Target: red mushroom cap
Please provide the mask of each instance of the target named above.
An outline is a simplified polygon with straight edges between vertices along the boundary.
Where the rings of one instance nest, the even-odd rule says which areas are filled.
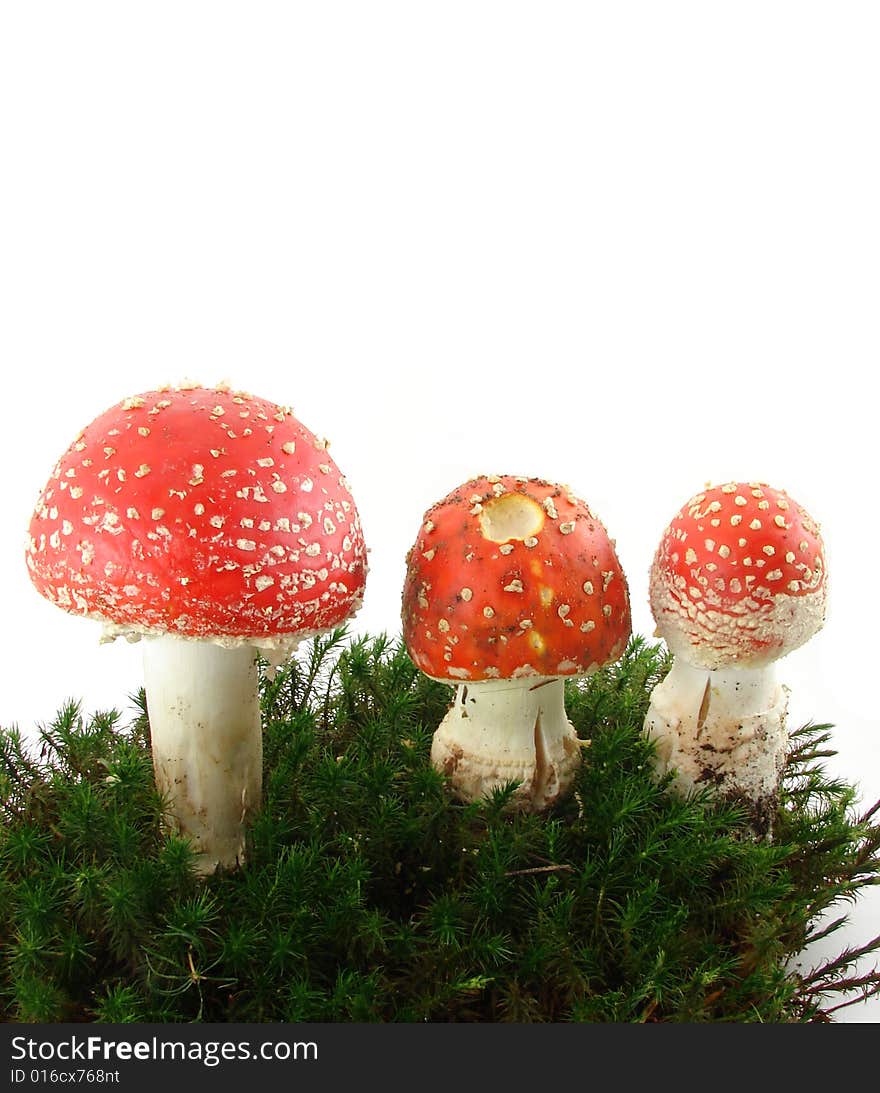
[[[632,631],[627,582],[604,526],[568,488],[542,480],[510,476],[472,478],[426,512],[416,543],[409,552],[402,611],[405,643],[414,661],[425,674],[438,679],[478,680],[527,676],[557,677],[587,673],[620,656]]]
[[[699,492],[679,511],[665,531],[654,558],[650,576],[650,601],[658,632],[673,652],[698,667],[713,669],[725,667],[761,667],[805,643],[824,622],[827,588],[824,550],[817,523],[786,493],[762,483],[728,483]]]
[[[40,497],[31,521],[26,558],[32,581],[43,596],[69,611],[105,621],[110,632],[167,633],[234,643],[272,641],[322,630],[341,622],[359,605],[365,582],[365,550],[358,514],[347,484],[322,443],[287,408],[225,387],[154,390],[118,403],[89,424],[60,459]]]

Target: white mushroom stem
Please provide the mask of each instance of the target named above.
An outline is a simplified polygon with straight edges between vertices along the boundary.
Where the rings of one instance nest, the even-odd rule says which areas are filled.
[[[198,853],[197,868],[202,875],[213,872],[218,865],[231,868],[244,859],[244,822],[260,802],[262,778],[262,743],[256,650],[249,644],[228,648],[212,643],[162,635],[144,640],[144,671],[155,775],[159,790],[169,801],[171,815],[180,833],[191,839]]]
[[[777,793],[787,742],[786,719],[788,691],[776,681],[773,665],[758,669],[725,669],[709,670],[695,667],[677,656],[667,677],[653,690],[644,730],[655,742],[658,774],[674,771],[673,788],[683,795],[709,783],[720,793],[731,792],[745,796],[757,805]]]
[[[483,681],[458,685],[454,701],[434,735],[431,754],[433,765],[448,776],[455,794],[466,802],[475,801],[490,794],[497,787],[512,781],[521,782],[509,807],[524,811],[539,811],[550,806],[568,791],[582,758],[577,734],[566,716],[564,706],[564,683],[562,679],[532,677],[519,679]]]

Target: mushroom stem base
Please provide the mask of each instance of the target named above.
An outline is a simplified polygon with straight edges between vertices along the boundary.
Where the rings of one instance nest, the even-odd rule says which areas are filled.
[[[201,875],[212,873],[219,866],[230,868],[244,861],[244,823],[260,803],[262,783],[262,745],[256,650],[249,646],[226,648],[210,643],[163,636],[144,640],[144,671],[155,775],[158,789],[167,798],[173,826],[192,841],[197,852],[196,868]]]
[[[454,701],[434,735],[431,753],[433,766],[448,776],[454,795],[467,802],[477,801],[508,782],[520,782],[508,807],[512,811],[541,811],[553,805],[569,791],[581,761],[581,750],[577,734],[564,713],[564,680],[532,677],[520,680],[494,680],[458,685]]]
[[[786,725],[788,690],[774,679],[773,668],[707,670],[694,667],[677,656],[667,677],[653,689],[644,728],[655,744],[655,764],[658,777],[673,771],[672,789],[682,795],[710,784],[717,795],[742,797],[761,809],[777,795],[788,739]]]

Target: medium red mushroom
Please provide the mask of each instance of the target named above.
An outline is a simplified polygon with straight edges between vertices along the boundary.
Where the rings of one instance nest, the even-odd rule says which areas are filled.
[[[479,799],[506,782],[520,782],[510,807],[536,812],[551,805],[568,791],[580,762],[580,743],[564,709],[564,679],[590,673],[620,656],[632,631],[627,582],[604,526],[568,488],[535,478],[493,476],[471,479],[428,510],[415,543],[408,554],[402,613],[404,640],[415,663],[427,676],[457,685],[455,699],[433,738],[433,765],[448,775],[455,794],[468,802]]]
[[[276,660],[290,653],[301,640],[339,624],[359,606],[365,583],[365,549],[358,515],[348,486],[322,443],[288,409],[243,392],[194,386],[148,392],[116,404],[83,430],[56,465],[32,516],[26,558],[32,582],[43,596],[69,612],[102,621],[106,638],[144,639],[144,670],[156,779],[182,832],[193,839],[202,873],[243,860],[243,824],[260,802],[262,769],[257,650]]]
[[[775,680],[774,661],[803,645],[824,623],[827,589],[824,549],[817,524],[789,495],[764,483],[731,482],[697,493],[674,517],[657,548],[650,574],[650,601],[658,632],[675,656],[669,675],[654,689],[644,726],[655,742],[659,771],[675,770],[674,785],[682,794],[705,782],[751,801],[758,815],[767,814],[776,796],[787,740],[786,724],[787,690]]]

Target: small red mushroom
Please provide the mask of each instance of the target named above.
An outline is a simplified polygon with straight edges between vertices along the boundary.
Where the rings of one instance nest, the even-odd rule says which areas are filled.
[[[286,407],[228,388],[189,387],[150,391],[114,405],[84,429],[60,459],[40,497],[31,521],[26,557],[31,580],[42,595],[69,612],[102,621],[106,637],[145,638],[145,676],[156,776],[180,828],[195,841],[203,872],[242,858],[243,820],[257,807],[261,792],[261,739],[255,649],[275,659],[290,653],[299,641],[339,624],[360,605],[365,581],[365,548],[357,511],[348,486],[322,443]]]
[[[660,770],[676,769],[675,783],[683,793],[703,782],[748,796],[756,805],[774,799],[785,751],[787,691],[774,680],[773,662],[804,644],[824,623],[827,592],[825,554],[817,523],[789,495],[764,483],[731,482],[699,492],[678,512],[665,531],[655,555],[650,574],[650,601],[658,632],[676,658],[668,677],[654,689],[646,722],[647,731],[656,740]]]
[[[403,635],[411,657],[425,675],[457,685],[456,698],[434,737],[431,761],[448,775],[455,793],[465,800],[477,800],[500,784],[519,781],[513,807],[537,811],[553,803],[568,790],[580,761],[579,741],[564,711],[564,678],[587,674],[620,656],[632,631],[627,581],[603,525],[567,487],[534,478],[492,475],[469,480],[427,511],[408,560],[403,597]]]

